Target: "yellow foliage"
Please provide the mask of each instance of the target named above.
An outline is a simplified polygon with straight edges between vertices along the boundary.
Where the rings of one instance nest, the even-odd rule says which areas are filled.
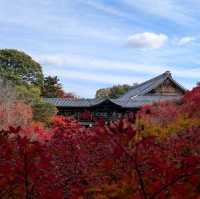
[[[169,122],[158,122],[152,119],[153,118],[146,117],[138,118],[136,122],[137,130],[137,140],[150,136],[154,136],[158,138],[159,139],[164,139],[170,136],[171,135],[178,133],[183,132],[186,130],[192,128],[190,127],[195,127],[200,126],[200,118],[192,118],[188,117],[185,115],[178,114],[174,120]]]
[[[116,183],[116,182],[114,183],[103,185],[99,187],[91,188],[86,191],[86,195],[88,195],[93,196],[90,198],[99,199],[122,199],[126,198],[127,199],[131,199],[134,194],[135,194],[136,186],[131,177],[125,177],[125,178]]]

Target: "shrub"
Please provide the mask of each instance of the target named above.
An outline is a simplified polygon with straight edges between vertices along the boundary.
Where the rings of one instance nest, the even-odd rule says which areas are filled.
[[[36,121],[42,122],[46,124],[50,123],[51,119],[57,112],[57,110],[55,106],[51,104],[41,101],[42,102],[37,103],[33,105],[33,120]]]

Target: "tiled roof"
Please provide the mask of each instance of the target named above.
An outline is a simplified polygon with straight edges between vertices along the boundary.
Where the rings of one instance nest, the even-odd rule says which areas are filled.
[[[124,108],[138,108],[147,104],[152,104],[156,102],[179,100],[180,98],[180,96],[151,96],[145,95],[147,96],[138,96],[133,99],[125,100],[121,99],[117,99],[113,100],[112,101],[117,104]]]
[[[180,99],[180,96],[138,96],[133,99],[126,100],[120,99],[103,99],[99,100],[91,99],[71,100],[67,99],[55,98],[44,98],[44,101],[54,105],[58,107],[63,107],[84,108],[96,106],[108,100],[112,103],[119,106],[123,108],[138,108],[146,104],[150,104],[161,101],[176,100]]]
[[[44,100],[45,102],[53,104],[58,107],[89,107],[97,105],[103,102],[108,99],[102,98],[104,99],[72,99],[56,98],[44,98]]]
[[[123,108],[138,108],[146,104],[151,104],[155,102],[172,100],[176,100],[180,99],[180,96],[154,96],[148,95],[149,92],[161,84],[168,78],[184,92],[186,91],[185,89],[174,80],[173,79],[170,72],[166,72],[154,78],[136,86],[118,99],[100,98],[102,99],[73,99],[51,98],[44,98],[44,101],[53,104],[58,107],[74,107],[72,108],[79,107],[84,107],[82,108],[92,107],[108,101]]]
[[[158,76],[143,83],[136,86],[132,89],[120,97],[120,99],[125,100],[127,100],[134,96],[139,96],[144,95],[148,93],[155,88],[161,84],[167,79],[169,79],[176,85],[184,92],[187,90],[184,88],[173,79],[170,72],[168,71],[166,71],[166,72]]]
[[[89,100],[85,99],[71,99],[55,98],[44,98],[44,101],[48,103],[52,104],[58,107],[90,107],[90,101],[92,100],[87,99]]]

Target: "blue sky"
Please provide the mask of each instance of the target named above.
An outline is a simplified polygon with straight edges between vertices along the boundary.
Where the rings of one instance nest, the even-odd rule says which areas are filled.
[[[14,48],[24,51],[29,54],[40,63],[43,67],[45,75],[57,75],[60,79],[66,91],[73,92],[82,97],[93,97],[97,88],[107,87],[118,84],[141,82],[155,76],[168,70],[172,72],[174,77],[187,88],[192,88],[200,78],[200,11],[200,0],[55,0],[16,0],[10,1],[4,0],[0,0],[0,48]]]

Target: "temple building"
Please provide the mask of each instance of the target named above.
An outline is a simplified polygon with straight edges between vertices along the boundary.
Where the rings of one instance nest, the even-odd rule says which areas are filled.
[[[90,125],[94,124],[96,120],[102,118],[106,121],[115,120],[121,117],[125,114],[138,111],[141,107],[148,104],[152,104],[157,102],[168,101],[175,101],[180,100],[186,91],[186,89],[173,79],[171,74],[168,70],[166,72],[158,76],[143,83],[137,85],[120,97],[116,99],[107,98],[93,99],[72,99],[50,98],[44,98],[45,101],[52,104],[56,106],[58,110],[60,115],[68,116],[72,116],[79,120],[83,125]]]

